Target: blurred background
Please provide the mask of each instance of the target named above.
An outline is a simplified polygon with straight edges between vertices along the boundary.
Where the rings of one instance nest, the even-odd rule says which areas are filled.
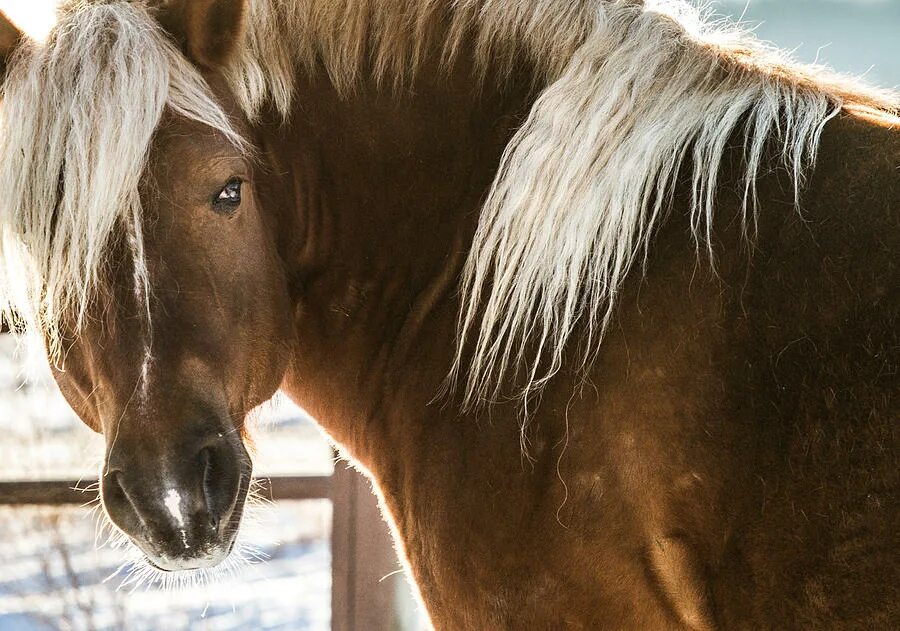
[[[123,550],[104,544],[106,536],[96,501],[96,487],[82,481],[95,478],[103,451],[103,440],[80,423],[67,406],[40,360],[30,361],[14,336],[1,335],[0,348],[0,481],[31,481],[84,489],[82,501],[62,506],[34,505],[0,507],[0,627],[1,631],[170,629],[297,629],[325,631],[331,628],[331,502],[327,499],[282,501],[250,508],[240,536],[254,548],[257,562],[209,584],[173,590],[129,576]],[[331,476],[335,469],[333,452],[309,417],[281,397],[257,412],[255,469],[259,476]]]
[[[130,577],[121,550],[102,545],[94,490],[82,483],[84,501],[62,505],[16,505],[0,491],[0,623],[1,631],[185,629],[282,629],[326,631],[334,627],[370,631],[421,628],[422,624],[363,481],[346,472],[309,416],[280,397],[260,411],[257,419],[255,469],[262,476],[312,477],[345,480],[317,499],[279,501],[258,508],[244,528],[244,538],[262,560],[208,585],[197,585],[173,591]],[[723,0],[708,4],[715,13],[746,21],[760,37],[792,50],[797,59],[825,63],[845,72],[865,75],[871,82],[890,87],[900,85],[900,0]],[[94,478],[103,443],[74,417],[40,361],[29,361],[11,335],[0,336],[0,482],[56,483]],[[0,0],[0,8],[38,36],[45,31],[53,12],[51,0]],[[365,589],[353,584],[333,585],[331,577],[352,574],[354,566],[369,571]],[[390,617],[364,622],[362,610],[371,606],[394,608]],[[344,517],[336,537],[333,528],[335,510]],[[367,590],[348,604],[345,600],[354,589]],[[333,574],[334,563],[341,564],[339,573]],[[368,568],[373,553],[378,562]],[[335,601],[333,588],[343,594]]]
[[[884,87],[900,87],[900,0],[719,0],[705,3],[717,14],[743,20],[761,39],[775,43],[782,49],[794,51],[794,57],[800,61],[824,63],[839,71],[864,76],[872,83]]]

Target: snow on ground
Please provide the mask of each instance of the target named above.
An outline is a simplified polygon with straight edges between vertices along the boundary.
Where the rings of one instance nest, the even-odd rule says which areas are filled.
[[[125,573],[115,573],[122,560],[122,551],[94,546],[95,526],[85,509],[7,509],[0,511],[0,527],[7,536],[0,545],[0,626],[5,631],[29,631],[48,628],[58,629],[123,631],[160,629],[175,630],[302,629],[326,631],[330,623],[330,504],[326,501],[307,502],[283,502],[270,509],[258,524],[245,524],[245,537],[270,559],[211,583],[167,592],[156,587],[138,587],[128,584]]]

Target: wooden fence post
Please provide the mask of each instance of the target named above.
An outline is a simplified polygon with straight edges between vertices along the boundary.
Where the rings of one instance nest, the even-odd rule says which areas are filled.
[[[400,610],[404,608],[404,600],[410,599],[405,581],[398,573],[401,567],[395,553],[388,528],[383,520],[369,481],[341,461],[335,465],[332,486],[333,512],[332,539],[332,631],[406,631]]]

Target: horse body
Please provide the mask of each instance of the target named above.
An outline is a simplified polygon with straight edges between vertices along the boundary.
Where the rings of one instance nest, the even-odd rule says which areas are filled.
[[[238,155],[232,140],[182,116],[166,114],[149,154],[152,212],[144,228],[153,296],[154,362],[139,414],[128,424],[130,382],[140,382],[141,329],[141,296],[125,318],[113,305],[132,302],[134,266],[122,263],[102,317],[66,337],[66,371],[56,373],[64,392],[86,422],[124,444],[177,440],[177,408],[200,397],[241,430],[245,413],[279,386],[314,416],[349,456],[370,473],[433,623],[438,629],[865,628],[890,626],[898,621],[895,438],[898,351],[896,274],[899,138],[889,125],[844,112],[825,125],[816,169],[801,193],[797,212],[791,175],[779,169],[775,145],[756,186],[755,233],[747,239],[743,131],[735,127],[721,161],[709,245],[716,268],[690,235],[696,201],[688,174],[674,182],[670,211],[660,219],[642,269],[635,268],[615,290],[615,304],[598,351],[586,370],[578,343],[592,332],[590,317],[580,319],[558,369],[533,397],[467,407],[456,389],[438,397],[460,351],[465,364],[476,351],[459,341],[458,320],[467,303],[459,287],[503,153],[541,98],[541,73],[530,60],[508,60],[511,67],[484,71],[465,54],[448,64],[440,46],[415,49],[419,66],[412,86],[387,86],[374,75],[351,86],[328,64],[297,65],[288,97],[272,95],[254,118],[247,117],[214,51],[190,40],[198,26],[176,13],[170,26],[246,139],[256,147],[256,160]],[[236,174],[245,182],[244,208],[224,218],[205,213],[205,199]],[[146,470],[178,449],[131,447],[136,466]],[[126,521],[122,527],[140,543],[147,535]],[[459,37],[460,49],[477,49],[481,42]],[[150,512],[139,498],[129,500],[138,515]],[[525,339],[523,356],[537,344]]]
[[[471,94],[460,104],[451,86],[426,87],[380,111],[377,90],[341,100],[324,80],[301,87],[305,102],[283,142],[288,153],[315,152],[295,163],[319,162],[323,171],[293,170],[312,178],[319,235],[311,237],[334,258],[306,288],[293,357],[283,388],[311,411],[346,450],[372,473],[437,628],[738,628],[827,626],[830,620],[865,627],[893,619],[893,596],[873,587],[893,585],[889,528],[895,472],[889,450],[893,402],[896,301],[891,294],[897,193],[892,180],[898,145],[894,132],[848,117],[831,122],[824,136],[820,170],[802,197],[803,216],[795,212],[789,180],[776,172],[762,179],[758,244],[752,253],[741,247],[739,184],[723,186],[715,235],[718,274],[702,263],[685,231],[688,195],[682,190],[645,266],[622,290],[616,319],[583,386],[575,366],[547,387],[531,425],[528,462],[518,442],[519,407],[513,402],[468,416],[432,400],[447,371],[458,303],[456,284],[480,199],[492,176],[500,149],[529,101],[519,95]],[[848,217],[853,198],[868,210]],[[861,191],[879,191],[877,200],[861,202]],[[874,144],[886,149],[874,159],[865,148]],[[485,159],[483,138],[497,138]],[[852,223],[853,239],[836,228]]]

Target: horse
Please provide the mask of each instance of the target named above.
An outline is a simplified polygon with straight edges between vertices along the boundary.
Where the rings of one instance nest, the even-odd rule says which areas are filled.
[[[0,289],[4,319],[41,339],[61,391],[86,426],[106,436],[100,495],[108,517],[158,569],[172,572],[211,569],[233,548],[252,471],[247,445],[246,414],[281,389],[311,414],[353,463],[370,477],[431,622],[438,629],[886,629],[900,624],[897,545],[898,225],[900,145],[896,94],[791,58],[677,0],[321,0],[86,0],[64,4],[46,41],[31,41],[4,23],[0,151]]]

